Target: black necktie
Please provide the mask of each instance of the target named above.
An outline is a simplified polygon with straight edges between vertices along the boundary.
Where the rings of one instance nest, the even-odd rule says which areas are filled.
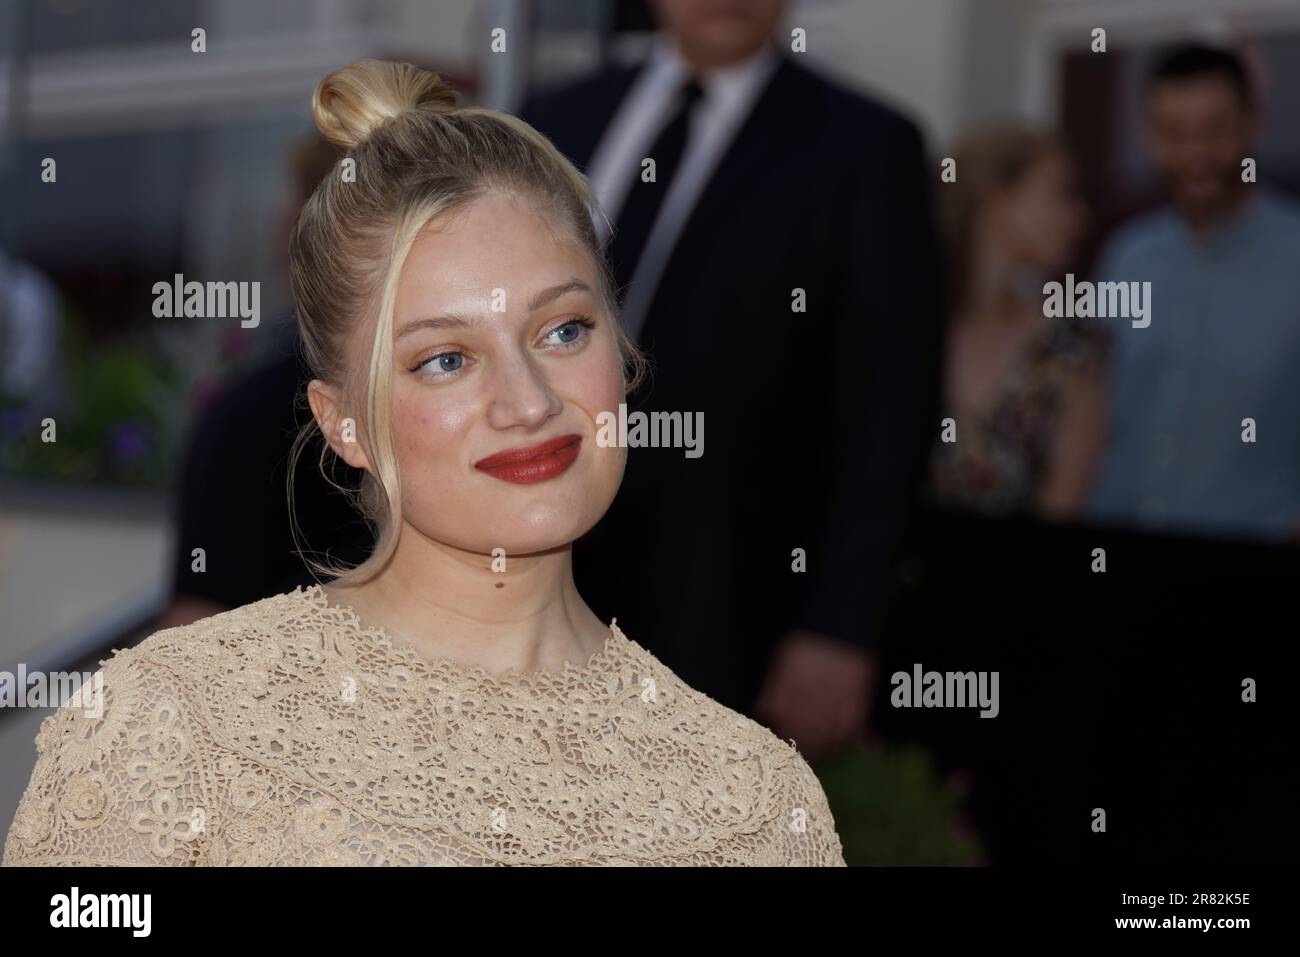
[[[639,162],[630,190],[618,217],[609,255],[621,302],[625,299],[627,289],[685,148],[691,109],[704,92],[698,81],[692,74],[680,87],[677,95],[678,105],[668,122],[656,139],[647,156],[655,161],[655,182],[645,182],[642,178],[642,169]]]

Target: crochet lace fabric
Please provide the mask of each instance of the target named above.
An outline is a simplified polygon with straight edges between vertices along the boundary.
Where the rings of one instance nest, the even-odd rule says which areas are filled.
[[[612,622],[605,646],[580,667],[498,676],[448,660],[430,660],[329,602],[319,585],[266,599],[180,628],[166,629],[102,662],[102,707],[66,703],[43,722],[35,739],[38,761],[6,840],[3,865],[843,865],[842,848],[821,785],[797,750],[758,724],[692,689]]]

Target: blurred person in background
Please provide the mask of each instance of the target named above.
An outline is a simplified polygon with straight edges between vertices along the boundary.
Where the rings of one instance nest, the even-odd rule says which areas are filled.
[[[45,275],[29,263],[8,257],[0,250],[0,403],[24,411],[10,412],[24,420],[10,425],[25,428],[54,411],[53,405],[63,397],[60,352],[61,315],[59,292]]]
[[[654,375],[628,402],[629,410],[702,415],[708,442],[697,459],[671,448],[631,450],[626,481],[628,492],[574,552],[593,605],[654,640],[653,651],[699,689],[770,726],[813,758],[835,751],[865,730],[892,566],[935,422],[943,281],[931,210],[923,140],[913,121],[814,72],[774,36],[784,8],[780,1],[658,0],[652,4],[661,28],[645,63],[614,67],[526,102],[521,114],[585,171],[614,226],[607,253],[622,296],[627,332],[653,357]],[[655,160],[655,181],[642,178],[645,159]]]
[[[1103,373],[1107,339],[1098,327],[1071,319],[1044,317],[1042,288],[1046,281],[1060,277],[1075,255],[1088,220],[1071,159],[1053,134],[1013,124],[982,129],[961,139],[955,151],[957,178],[941,188],[939,208],[948,252],[951,309],[945,363],[943,416],[956,420],[951,435],[940,435],[934,446],[932,468],[935,497],[944,505],[996,515],[1031,514],[1054,520],[1074,518],[1087,503],[1105,436],[1106,416]]]
[[[304,454],[304,466],[294,471],[294,501],[286,499],[288,460],[294,438],[310,416],[304,392],[310,378],[292,322],[279,322],[271,358],[229,382],[199,411],[181,468],[177,498],[177,531],[172,560],[173,599],[158,627],[185,625],[216,613],[317,581],[297,549],[354,563],[363,560],[373,544],[373,535],[349,500],[318,468],[322,449],[317,439]],[[336,162],[341,152],[315,132],[296,141],[289,155],[295,195],[276,218],[278,267],[288,269],[288,239],[303,203]],[[349,490],[359,486],[359,475],[337,462],[332,481]],[[296,542],[291,525],[296,518],[300,534]],[[201,563],[193,552],[203,549]]]
[[[1162,53],[1146,89],[1145,128],[1149,153],[1169,192],[1170,205],[1126,224],[1108,243],[1097,271],[1099,280],[1152,282],[1150,325],[1136,328],[1121,320],[1116,327],[1110,389],[1115,427],[1091,511],[1101,520],[1276,540],[1292,537],[1300,526],[1300,275],[1295,254],[1300,247],[1300,205],[1260,182],[1245,182],[1242,163],[1252,156],[1262,114],[1259,96],[1240,56],[1227,50],[1189,43]]]

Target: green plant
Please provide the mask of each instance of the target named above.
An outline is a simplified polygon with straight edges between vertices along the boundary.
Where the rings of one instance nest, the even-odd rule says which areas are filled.
[[[982,852],[977,838],[960,826],[965,789],[954,781],[939,781],[929,754],[918,748],[888,748],[856,743],[834,757],[818,763],[816,771],[826,793],[843,846],[846,862],[851,866],[910,865],[975,865],[981,863]]]
[[[39,406],[13,396],[0,395],[0,472],[21,478],[131,485],[157,485],[165,481],[176,438],[179,384],[175,371],[148,336],[111,344],[93,343],[83,322],[66,306],[62,313],[60,361],[63,385],[61,400],[50,406]],[[54,419],[56,442],[43,441],[44,419]]]

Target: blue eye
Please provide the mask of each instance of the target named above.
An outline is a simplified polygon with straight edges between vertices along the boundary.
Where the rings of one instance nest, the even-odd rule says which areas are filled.
[[[580,336],[581,330],[576,321],[564,324],[555,331],[562,342],[568,342],[576,340]]]
[[[583,317],[572,320],[554,328],[547,336],[561,346],[577,345],[585,339],[595,324],[590,317]]]
[[[435,379],[452,375],[458,372],[464,367],[465,357],[463,353],[457,352],[447,352],[432,356],[418,364],[412,371],[421,372]]]

